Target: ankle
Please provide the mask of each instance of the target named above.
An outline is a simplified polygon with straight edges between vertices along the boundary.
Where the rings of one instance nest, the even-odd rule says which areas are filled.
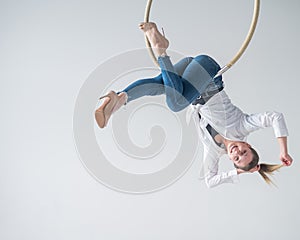
[[[126,105],[128,101],[128,96],[127,92],[123,91],[125,92],[119,92],[118,94],[119,98],[123,98],[124,100],[124,104],[122,105]]]
[[[169,55],[165,52],[167,51],[162,51],[164,52],[158,53],[158,57],[167,57]]]

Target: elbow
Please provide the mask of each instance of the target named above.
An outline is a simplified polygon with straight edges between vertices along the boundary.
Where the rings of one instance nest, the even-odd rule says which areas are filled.
[[[279,120],[284,119],[284,117],[283,113],[277,112],[275,110],[274,114],[275,114],[277,119]]]
[[[269,113],[270,123],[266,124],[273,127],[274,131],[276,137],[279,137],[288,136],[288,130],[286,124],[285,119],[283,114],[278,112],[271,112],[273,113]]]
[[[271,112],[266,112],[266,115],[272,119],[276,119],[277,121],[280,120],[284,119],[284,117],[283,113],[277,112],[278,111],[275,111]]]

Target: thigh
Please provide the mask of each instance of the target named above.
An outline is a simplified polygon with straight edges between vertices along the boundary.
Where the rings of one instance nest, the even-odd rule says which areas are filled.
[[[200,55],[196,57],[195,58],[194,60],[198,62],[205,70],[209,75],[211,78],[210,82],[209,80],[209,86],[205,89],[205,93],[206,92],[214,91],[223,87],[222,75],[216,78],[214,78],[215,76],[221,68],[217,62],[212,58],[210,56],[204,55]]]
[[[186,80],[187,81],[189,85],[193,86],[199,92],[199,96],[200,94],[206,91],[208,86],[214,85],[214,76],[216,75],[220,68],[218,64],[211,58],[208,56],[204,55],[200,55],[196,57],[192,60],[192,61],[186,68],[182,76],[182,78]]]
[[[195,61],[201,65],[212,78],[217,74],[220,69],[221,69],[219,65],[214,59],[209,56],[205,55],[199,55],[194,58],[194,62]]]
[[[176,72],[179,76],[182,76],[184,72],[188,65],[192,62],[193,58],[194,57],[187,57],[182,59],[174,65],[174,68]]]

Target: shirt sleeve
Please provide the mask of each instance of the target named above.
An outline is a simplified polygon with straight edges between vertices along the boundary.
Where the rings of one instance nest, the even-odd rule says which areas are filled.
[[[202,165],[200,169],[199,179],[201,180],[205,180],[207,187],[210,188],[215,187],[221,184],[226,183],[235,183],[239,181],[239,176],[238,178],[237,170],[232,170],[228,172],[224,172],[218,173],[218,167],[220,155],[211,144],[215,144],[214,143],[208,140],[204,131],[206,131],[201,128],[200,124],[201,125],[197,111],[193,116],[194,116],[195,123],[198,124],[198,133],[201,141],[202,141],[204,149],[203,150],[203,161]],[[207,125],[205,124],[203,123],[203,125]]]
[[[235,183],[239,182],[239,179],[236,168],[232,170],[227,172],[222,172],[218,174],[219,173],[210,172],[210,174],[206,176],[205,180],[208,187],[208,188],[212,188],[224,183]]]
[[[219,160],[218,156],[213,152],[215,151],[209,151],[210,149],[206,147],[204,150],[204,160],[203,164],[204,174],[203,173],[202,178],[204,177],[206,184],[208,188],[212,188],[224,183],[235,183],[239,182],[239,179],[238,174],[236,169],[226,172],[218,172],[218,166]]]
[[[246,119],[244,126],[249,133],[250,133],[259,129],[265,128],[268,127],[273,127],[274,133],[276,137],[283,137],[288,136],[288,131],[283,114],[273,111],[275,112],[267,112],[255,114],[247,115],[245,121]]]

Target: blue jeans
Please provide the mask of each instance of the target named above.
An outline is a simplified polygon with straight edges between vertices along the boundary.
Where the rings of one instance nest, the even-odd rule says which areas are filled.
[[[177,112],[182,110],[185,108],[199,97],[214,92],[223,87],[222,75],[214,80],[214,77],[220,69],[220,67],[211,57],[204,55],[200,55],[194,58],[187,57],[179,61],[177,64],[173,65],[168,56],[158,57],[158,62],[161,69],[161,74],[153,78],[141,79],[131,84],[122,91],[127,93],[129,102],[143,96],[152,96],[164,94],[166,95],[166,102],[168,106],[172,111]]]

